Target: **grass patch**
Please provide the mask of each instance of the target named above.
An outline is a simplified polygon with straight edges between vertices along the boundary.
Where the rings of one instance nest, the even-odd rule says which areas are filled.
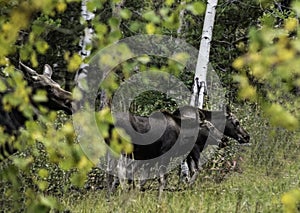
[[[167,187],[161,200],[157,200],[158,190],[158,182],[154,180],[148,182],[146,191],[142,192],[138,190],[124,190],[118,189],[108,202],[106,198],[105,179],[104,171],[97,169],[93,170],[89,176],[85,188],[76,188],[69,181],[70,173],[64,172],[56,165],[48,164],[45,156],[38,158],[32,168],[36,170],[44,167],[46,163],[51,172],[47,180],[49,184],[48,188],[38,194],[55,197],[62,206],[58,209],[73,212],[170,212],[195,212],[199,213],[220,212],[282,212],[283,208],[281,201],[282,195],[291,190],[300,188],[300,154],[299,132],[288,132],[282,129],[270,127],[267,120],[262,117],[257,110],[253,111],[250,106],[243,106],[234,108],[235,113],[250,134],[252,145],[247,147],[235,145],[218,153],[214,159],[203,168],[195,184],[191,188],[183,185],[178,185],[177,171],[172,171],[169,175]],[[1,184],[0,191],[3,195],[0,201],[3,211],[14,209],[21,211],[26,208],[26,194],[30,193],[27,189],[38,190],[33,180],[37,178],[32,171],[27,173],[18,173],[17,179],[19,190],[15,191],[4,180],[0,180]],[[13,166],[7,162],[0,165],[3,175],[6,167]],[[233,162],[237,162],[234,168]],[[17,204],[19,205],[13,208]]]
[[[175,185],[178,180],[175,172],[170,175],[169,182],[166,190],[161,201],[157,201],[157,183],[154,181],[149,190],[142,192],[135,190],[119,190],[112,197],[109,203],[106,199],[106,191],[102,190],[90,191],[74,199],[69,199],[67,194],[62,200],[63,204],[72,212],[201,212],[205,213],[214,212],[282,212],[281,198],[284,193],[292,189],[300,187],[300,157],[299,153],[300,147],[298,133],[287,132],[282,129],[273,128],[269,126],[267,120],[264,120],[260,115],[252,112],[250,106],[245,106],[246,108],[236,108],[236,113],[239,118],[243,118],[242,122],[251,135],[252,147],[241,147],[238,152],[233,155],[231,158],[237,160],[238,170],[231,171],[225,175],[221,174],[222,169],[213,171],[209,168],[204,169],[193,187],[189,188]]]

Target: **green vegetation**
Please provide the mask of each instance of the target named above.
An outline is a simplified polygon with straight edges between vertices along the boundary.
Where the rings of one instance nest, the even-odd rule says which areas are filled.
[[[106,201],[106,190],[91,190],[81,194],[77,192],[64,195],[62,198],[64,205],[73,212],[206,212],[282,212],[283,208],[282,202],[293,202],[294,197],[293,195],[281,197],[287,192],[300,186],[300,175],[299,164],[300,160],[299,151],[300,146],[299,139],[296,135],[281,129],[268,127],[267,120],[263,119],[258,115],[259,110],[255,110],[250,106],[245,105],[236,110],[238,116],[243,118],[242,123],[247,123],[247,129],[250,132],[252,145],[248,147],[235,147],[235,152],[230,152],[222,156],[224,160],[217,156],[210,164],[205,166],[195,185],[188,189],[183,185],[177,185],[178,181],[177,171],[173,171],[170,175],[168,186],[160,203],[157,199],[157,181],[153,180],[148,183],[149,189],[144,192],[137,190],[120,190],[112,197],[110,202]],[[232,168],[233,159],[237,161],[237,166]],[[298,197],[295,197],[295,204],[299,203]],[[292,201],[284,201],[284,199],[289,199]]]
[[[68,91],[72,91],[75,84],[74,77],[80,65],[87,62],[98,50],[123,38],[140,34],[160,34],[182,38],[195,47],[199,48],[205,5],[205,1],[186,0],[185,5],[173,0],[158,1],[106,0],[90,0],[86,7],[97,15],[88,22],[81,17],[81,0],[1,0],[0,5],[0,85],[1,103],[8,112],[13,108],[19,109],[28,120],[18,134],[8,134],[0,127],[0,146],[7,142],[20,151],[0,163],[0,197],[1,210],[5,212],[47,212],[51,211],[92,212],[286,212],[300,212],[300,189],[299,120],[300,68],[299,18],[300,6],[298,1],[276,0],[255,1],[251,0],[236,1],[220,0],[218,6],[211,53],[211,63],[220,77],[222,84],[227,90],[226,99],[232,106],[233,110],[251,136],[251,146],[239,146],[232,141],[233,145],[216,153],[215,158],[204,167],[195,185],[190,188],[178,184],[177,170],[171,173],[168,186],[161,201],[157,200],[157,181],[149,181],[147,190],[143,192],[136,190],[119,190],[107,202],[105,176],[103,171],[96,169],[82,151],[73,129],[72,118],[59,111],[49,111],[43,107],[31,105],[31,97],[38,103],[46,101],[45,91],[39,91],[35,94],[17,70],[19,60],[40,72],[46,63],[54,67],[53,79]],[[106,90],[106,100],[99,94],[98,106],[110,99],[123,80],[140,71],[159,70],[173,74],[186,84],[188,88],[192,87],[194,70],[182,70],[182,65],[163,58],[142,56],[136,60],[126,61],[114,69],[116,75],[110,75],[100,88]],[[166,109],[173,110],[177,104],[165,95],[149,91],[137,97],[131,107],[132,112],[147,115],[157,109]],[[92,41],[86,48],[92,52],[86,59],[80,53],[80,38],[87,26],[92,26],[95,31]],[[98,125],[104,135],[108,135],[108,126],[112,119],[106,108],[99,112],[97,119]],[[38,120],[33,116],[36,109],[40,110]],[[116,150],[121,149],[116,135]],[[91,135],[91,142],[97,143],[95,136]],[[185,8],[184,18],[179,14]],[[126,139],[123,144],[130,150]]]

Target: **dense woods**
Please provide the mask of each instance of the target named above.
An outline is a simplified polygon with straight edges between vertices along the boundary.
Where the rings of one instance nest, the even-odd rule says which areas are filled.
[[[230,138],[231,145],[215,152],[215,156],[202,169],[193,189],[176,183],[177,171],[170,172],[170,186],[165,197],[158,205],[152,189],[158,186],[149,182],[149,190],[137,193],[118,191],[110,205],[106,200],[105,193],[106,187],[105,172],[86,153],[80,141],[78,126],[82,126],[82,131],[91,131],[88,140],[96,156],[105,156],[106,146],[97,146],[99,139],[82,117],[74,114],[87,106],[81,102],[83,96],[89,98],[89,90],[95,92],[92,102],[95,113],[96,128],[105,139],[112,135],[110,143],[116,152],[132,150],[128,137],[119,136],[110,127],[113,123],[111,112],[114,96],[130,78],[146,72],[158,71],[177,78],[169,84],[173,87],[165,93],[143,85],[150,89],[133,98],[127,109],[125,104],[135,91],[130,91],[120,96],[118,110],[123,108],[136,115],[147,116],[158,110],[172,112],[183,104],[189,104],[189,100],[185,100],[190,94],[177,94],[180,81],[188,91],[192,91],[195,70],[185,65],[196,66],[196,61],[181,53],[188,48],[199,49],[207,1],[180,0],[137,1],[123,0],[25,0],[0,0],[0,7],[0,149],[1,205],[4,212],[92,211],[95,204],[95,211],[168,212],[177,208],[190,212],[244,212],[249,211],[262,212],[282,209],[287,212],[298,212],[300,203],[299,156],[299,132],[300,56],[299,23],[300,3],[296,0],[219,0],[217,7],[210,53],[210,66],[218,76],[222,95],[221,106],[210,89],[205,99],[205,109],[220,110],[229,105],[251,137],[251,147],[240,147]],[[151,40],[137,43],[146,45],[153,42],[153,51],[171,52],[176,49],[178,55],[172,59],[153,54],[137,56],[122,60],[135,51],[128,48],[118,50],[112,49],[120,40],[139,35],[163,35],[169,37],[174,47],[161,46]],[[111,72],[97,75],[89,75],[100,63],[100,70],[110,68]],[[88,84],[99,78],[102,84],[88,89]],[[32,76],[25,71],[23,64],[37,72]],[[183,47],[178,42],[185,41],[190,47]],[[128,43],[138,50],[145,47]],[[50,80],[52,87],[42,82]],[[250,180],[256,176],[265,180]],[[52,67],[44,73],[44,67]],[[215,88],[212,81],[209,88]],[[79,81],[87,77],[88,81]],[[185,204],[184,198],[190,199]],[[125,205],[125,210],[119,206]]]

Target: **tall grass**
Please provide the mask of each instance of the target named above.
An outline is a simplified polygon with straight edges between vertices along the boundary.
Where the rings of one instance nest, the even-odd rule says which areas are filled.
[[[227,174],[222,173],[222,168],[218,167],[214,171],[208,167],[204,169],[194,185],[189,188],[181,185],[177,186],[177,177],[176,172],[170,173],[169,183],[161,201],[157,201],[157,182],[150,183],[149,189],[144,192],[136,190],[119,190],[111,198],[109,202],[105,198],[106,193],[105,190],[91,190],[86,192],[75,197],[70,194],[65,194],[61,201],[71,212],[206,212],[282,212],[281,196],[286,192],[294,188],[300,187],[300,178],[299,132],[288,132],[282,129],[271,127],[268,123],[267,119],[263,117],[257,109],[253,110],[251,106],[246,105],[234,108],[236,115],[240,118],[242,123],[250,133],[252,146],[246,147],[238,147],[238,152],[232,153],[224,159],[229,162],[223,162],[223,166],[230,165],[230,160],[237,160],[237,166],[233,169],[225,170]]]

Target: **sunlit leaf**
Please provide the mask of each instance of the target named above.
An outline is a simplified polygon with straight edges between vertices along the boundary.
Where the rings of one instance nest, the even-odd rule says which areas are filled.
[[[191,4],[187,5],[187,9],[191,11],[194,15],[200,15],[204,13],[205,11],[205,4],[204,6],[203,2],[202,2],[196,1],[198,2],[195,2]]]
[[[44,169],[39,169],[38,174],[41,178],[46,178],[50,175],[49,174],[48,170],[43,168]]]
[[[56,6],[57,11],[61,13],[65,11],[67,7],[67,4],[64,2],[58,2]]]
[[[46,102],[48,100],[46,91],[42,90],[38,90],[34,96],[33,95],[33,100],[37,102]]]
[[[46,197],[42,196],[38,196],[30,206],[29,205],[28,212],[33,212],[46,213],[50,211],[51,209],[55,209],[56,206],[57,208],[57,203],[55,199],[55,198],[48,196]]]
[[[82,62],[82,59],[80,55],[76,53],[69,59],[68,64],[68,71],[73,72],[77,70],[78,70],[78,69],[80,66]]]
[[[297,12],[298,16],[300,13],[300,2],[298,1],[293,1],[292,4],[293,9]]]
[[[30,59],[30,61],[33,67],[37,67],[38,65],[37,55],[35,51],[34,50],[31,54]]]
[[[148,23],[146,26],[146,30],[147,34],[151,34],[150,35],[155,33],[156,29],[155,25],[152,23]]]
[[[171,6],[174,2],[174,0],[166,0],[165,3],[166,5]]]
[[[299,124],[297,118],[290,113],[280,105],[274,103],[269,106],[267,104],[265,111],[270,120],[273,125],[280,126],[289,130],[293,130],[297,129]]]
[[[38,181],[37,184],[40,190],[43,191],[44,191],[48,188],[49,184],[47,181]]]
[[[145,56],[141,56],[136,59],[144,64],[146,64],[150,62],[151,60],[148,55],[143,55]]]
[[[42,40],[37,40],[39,41],[36,41],[35,45],[36,47],[38,52],[42,54],[45,54],[46,52],[49,48],[49,47],[48,43]]]
[[[287,213],[291,213],[296,212],[298,211],[298,207],[300,203],[300,190],[298,189],[294,189],[282,195],[281,199],[282,205],[283,203],[284,212]]]
[[[108,29],[107,30],[107,25],[100,23],[98,24],[96,24],[95,27],[96,32],[100,34],[104,34],[107,33]]]

